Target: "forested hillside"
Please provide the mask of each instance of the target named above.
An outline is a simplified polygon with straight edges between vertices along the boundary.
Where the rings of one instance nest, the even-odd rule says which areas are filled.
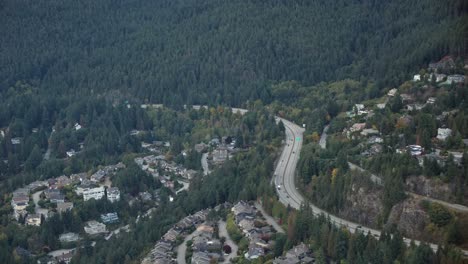
[[[147,0],[57,1],[5,0],[0,3],[1,42],[0,63],[0,91],[7,89],[18,81],[24,81],[38,87],[45,93],[54,92],[72,94],[100,94],[115,90],[149,101],[175,105],[183,103],[220,103],[238,105],[249,99],[261,99],[265,102],[271,101],[270,84],[278,81],[296,80],[305,85],[345,78],[359,79],[366,78],[379,80],[378,85],[394,84],[406,78],[412,70],[447,53],[458,54],[467,53],[465,48],[467,2],[462,0],[380,1],[371,0],[335,1],[226,1],[201,0],[185,1],[163,0],[157,1]]]

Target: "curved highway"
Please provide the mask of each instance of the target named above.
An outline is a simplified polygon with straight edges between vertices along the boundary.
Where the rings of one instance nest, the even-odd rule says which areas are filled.
[[[290,206],[296,209],[299,209],[301,204],[306,202],[295,185],[295,173],[302,145],[304,129],[296,124],[283,118],[276,117],[277,122],[281,121],[284,125],[285,129],[286,139],[285,145],[274,172],[274,183],[280,202],[286,206]],[[369,233],[379,239],[381,232],[378,230],[369,228],[353,222],[340,218],[325,211],[308,202],[313,211],[314,215],[325,215],[334,224],[346,228],[352,232],[360,231],[365,234]],[[410,245],[412,240],[417,246],[421,243],[420,241],[407,238],[402,238],[407,245]],[[249,110],[237,108],[232,108],[232,112],[237,112],[244,115]],[[429,243],[427,244],[436,252],[438,248],[438,245]],[[193,106],[194,109],[199,109],[207,106]],[[468,255],[468,251],[462,249],[462,251],[466,257]],[[321,143],[325,146],[326,140],[325,138]]]
[[[283,122],[285,128],[286,140],[284,148],[274,172],[274,179],[275,185],[279,199],[284,205],[299,209],[300,206],[305,200],[295,186],[295,172],[297,163],[299,159],[299,155],[301,150],[304,130],[303,128],[289,121],[282,118],[277,118]],[[344,227],[348,229],[353,233],[359,230],[364,233],[369,233],[378,238],[381,232],[378,230],[362,226],[361,225],[335,216],[309,203],[313,211],[314,215],[318,215],[323,214],[330,219],[331,222],[338,226]],[[435,252],[439,245],[434,244],[428,244]],[[403,238],[404,242],[408,245],[411,243],[411,239]],[[419,245],[421,241],[414,240],[415,244]]]

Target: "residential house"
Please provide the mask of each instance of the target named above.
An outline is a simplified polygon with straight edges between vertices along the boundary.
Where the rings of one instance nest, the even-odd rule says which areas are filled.
[[[211,262],[211,258],[208,253],[199,251],[195,252],[194,252],[191,259],[191,263],[194,264],[210,264]]]
[[[64,202],[60,203],[57,203],[57,212],[62,213],[67,212],[65,211],[70,211],[73,207],[73,203],[71,202]]]
[[[117,223],[119,220],[118,216],[116,212],[113,213],[101,214],[101,219],[103,223],[108,224]]]
[[[25,210],[28,205],[29,201],[29,196],[23,195],[18,195],[13,197],[10,203],[14,210],[16,211]]]
[[[452,130],[448,128],[438,128],[437,135],[437,139],[441,141],[445,141],[452,133]]]
[[[356,123],[352,125],[349,130],[351,133],[354,132],[360,131],[364,129],[366,125],[366,123]]]
[[[78,123],[75,123],[74,128],[77,132],[79,130],[83,127]]]
[[[74,254],[74,251],[71,251],[67,253],[63,253],[63,254],[56,257],[56,260],[60,263],[64,263],[66,264],[70,263],[72,258]]]
[[[177,238],[180,235],[181,231],[175,228],[172,228],[168,230],[163,237],[164,240],[168,241],[175,242]]]
[[[406,103],[411,102],[415,101],[414,100],[414,99],[413,95],[404,93],[400,94],[400,95],[402,102]]]
[[[407,104],[406,107],[408,111],[418,111],[424,108],[424,105],[422,104],[415,103],[417,104]]]
[[[255,229],[254,220],[252,219],[242,219],[238,224],[240,228],[243,232],[243,233],[248,234],[251,230]]]
[[[26,225],[39,226],[41,225],[41,215],[39,214],[28,214],[26,218],[25,223]]]
[[[87,179],[83,179],[80,185],[76,187],[75,192],[76,194],[81,195],[83,194],[83,192],[91,188],[94,188],[96,185],[94,183]]]
[[[17,145],[21,143],[21,138],[17,137],[16,138],[12,138],[11,141],[11,142],[13,145]]]
[[[70,178],[64,175],[61,176],[56,178],[56,184],[59,189],[60,189],[66,186],[71,184],[72,182]]]
[[[99,170],[91,176],[90,180],[93,182],[98,183],[104,180],[105,175],[106,177],[106,172],[103,170]]]
[[[105,233],[107,232],[105,224],[92,220],[93,221],[88,221],[84,227],[84,230],[87,234],[92,235],[103,233]]]
[[[419,74],[417,74],[413,76],[413,80],[414,82],[419,81],[421,81],[421,75]]]
[[[194,237],[192,240],[192,247],[193,251],[207,251],[207,242],[211,240],[211,236],[209,236],[205,233],[204,235],[203,233],[199,235]]]
[[[430,97],[428,98],[426,103],[429,104],[434,104],[436,102],[436,98],[434,97]]]
[[[276,258],[273,262],[273,264],[295,264],[310,263],[314,263],[315,260],[310,250],[305,244],[301,243],[293,248],[286,252],[285,256]]]
[[[107,199],[111,202],[115,202],[120,200],[120,192],[118,188],[116,187],[111,187],[107,189]]]
[[[243,201],[241,201],[236,204],[236,206],[235,204],[231,210],[234,214],[237,225],[240,221],[244,219],[253,219],[256,213],[255,209],[247,203]]]
[[[465,81],[465,76],[457,74],[455,75],[450,75],[447,77],[447,81],[449,84],[454,83],[464,83]]]
[[[435,80],[437,82],[442,82],[447,76],[445,74],[431,73],[429,77],[429,81]]]
[[[51,201],[49,202],[56,203],[64,203],[65,201],[65,196],[59,191],[61,190],[55,189],[48,189],[44,191],[45,197]]]
[[[60,234],[59,239],[59,241],[63,243],[64,242],[75,242],[79,240],[80,240],[80,236],[76,233],[68,232],[70,233],[66,233]]]
[[[379,109],[385,109],[386,105],[386,103],[380,103],[375,106]]]
[[[225,162],[227,160],[228,156],[228,151],[226,147],[224,146],[220,146],[220,147],[213,151],[213,163],[216,164],[221,164]]]
[[[104,187],[100,186],[101,187],[91,188],[87,189],[83,191],[83,195],[84,201],[87,201],[93,198],[93,199],[98,200],[102,198],[105,194],[104,189]]]
[[[146,192],[140,192],[138,195],[142,201],[150,201],[152,200],[152,196],[149,192],[145,191]]]
[[[396,95],[397,91],[397,90],[398,89],[394,88],[390,90],[389,91],[387,94],[388,96],[393,97]]]
[[[85,173],[77,173],[79,174],[74,174],[70,175],[70,179],[72,183],[79,183],[86,179],[87,179],[87,174]]]
[[[249,252],[245,253],[244,257],[250,260],[256,259],[264,255],[265,255],[265,253],[264,248],[255,244],[256,243],[251,243],[250,242],[248,251]]]
[[[68,150],[70,151],[66,151],[66,155],[69,157],[72,157],[76,155],[76,151],[73,149]]]
[[[418,156],[422,154],[424,150],[420,145],[409,145],[408,147],[407,145],[407,150],[409,151],[412,156]]]
[[[355,104],[353,108],[354,113],[358,115],[358,116],[368,114],[368,112],[369,111],[365,110],[365,106],[362,104]]]

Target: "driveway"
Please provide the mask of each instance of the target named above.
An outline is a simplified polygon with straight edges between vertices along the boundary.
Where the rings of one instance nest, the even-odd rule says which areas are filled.
[[[263,216],[266,220],[276,231],[276,232],[281,233],[285,233],[282,227],[269,215],[265,212],[262,206],[259,202],[256,202],[255,205],[257,209],[261,212]]]

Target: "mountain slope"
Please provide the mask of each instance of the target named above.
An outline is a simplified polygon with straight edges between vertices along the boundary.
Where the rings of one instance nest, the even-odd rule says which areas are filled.
[[[0,69],[0,90],[4,90],[19,80],[33,82],[48,92],[80,94],[116,90],[155,102],[171,104],[190,103],[223,103],[238,105],[248,99],[270,100],[269,82],[296,80],[304,84],[309,84],[345,78],[357,79],[361,76],[378,79],[384,84],[396,83],[404,78],[410,69],[448,52],[465,53],[464,36],[467,2],[460,0],[440,1],[434,0],[412,1],[356,1],[223,1],[204,0],[180,1],[166,0],[155,1],[145,0],[59,1],[5,0],[0,7],[1,36]]]

